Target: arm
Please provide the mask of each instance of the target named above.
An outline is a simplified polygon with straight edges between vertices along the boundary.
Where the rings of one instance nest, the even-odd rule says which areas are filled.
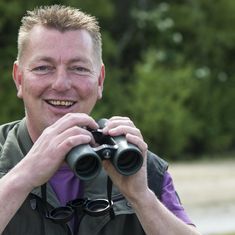
[[[33,188],[37,187],[47,182],[60,166],[62,164],[67,153],[74,147],[81,144],[89,143],[92,139],[91,133],[80,127],[88,126],[91,128],[96,128],[98,127],[95,121],[85,114],[68,114],[60,119],[51,126],[45,129],[26,156],[13,168],[4,176],[0,180],[0,235],[13,217]]]
[[[142,151],[144,159],[144,163],[141,169],[135,174],[131,176],[122,176],[117,172],[109,161],[104,161],[103,163],[104,167],[114,183],[131,204],[136,213],[143,228],[148,235],[163,235],[167,234],[172,235],[199,235],[195,227],[186,224],[179,219],[171,212],[160,202],[152,191],[148,188],[146,167],[147,151],[147,145],[144,141],[142,136],[140,132],[128,118],[115,117],[110,119],[103,131],[106,134],[116,136],[125,134],[128,141],[138,146],[141,151]]]
[[[23,174],[24,170],[21,170],[20,164],[14,168],[7,174],[0,179],[0,234],[1,234],[7,225],[18,209],[21,206],[31,189],[30,185],[27,185],[27,179],[24,179],[24,178]]]
[[[155,235],[157,234],[162,235],[166,234],[173,235],[199,235],[194,226],[187,225],[179,219],[172,213],[158,200],[153,192],[149,190],[143,195],[141,195],[138,199],[136,198],[128,199],[130,200],[135,211],[147,235]]]

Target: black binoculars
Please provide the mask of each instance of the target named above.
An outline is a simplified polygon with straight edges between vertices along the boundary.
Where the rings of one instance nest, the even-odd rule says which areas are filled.
[[[115,168],[120,174],[128,176],[133,174],[137,172],[141,167],[143,163],[143,157],[141,152],[138,147],[132,144],[127,142],[125,136],[118,136],[112,137],[108,135],[104,135],[102,132],[102,128],[104,128],[107,119],[102,119],[98,121],[99,129],[95,130],[90,130],[95,140],[99,147],[93,147],[88,144],[83,144],[75,147],[68,153],[66,157],[66,161],[70,167],[81,180],[90,180],[96,177],[99,173],[101,169],[102,165],[101,161],[105,159],[109,159],[112,163]]]

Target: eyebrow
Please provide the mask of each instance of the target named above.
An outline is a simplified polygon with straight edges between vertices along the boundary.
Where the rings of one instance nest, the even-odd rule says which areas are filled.
[[[69,59],[69,63],[81,62],[86,63],[92,64],[92,63],[89,59],[78,57],[76,57],[74,58],[70,60]]]
[[[56,61],[54,58],[46,56],[37,56],[39,57],[35,57],[32,62],[35,63],[33,62],[41,61],[48,62],[52,63]],[[68,64],[79,62],[82,62],[88,64],[86,63],[91,64],[93,63],[90,60],[79,56],[80,57],[77,57],[73,58],[68,61]]]

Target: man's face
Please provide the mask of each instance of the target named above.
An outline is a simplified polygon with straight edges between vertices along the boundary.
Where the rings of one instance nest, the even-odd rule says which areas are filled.
[[[75,30],[67,31],[62,33],[54,29],[49,29],[42,26],[35,26],[30,33],[28,43],[24,51],[20,64],[14,63],[13,75],[18,91],[18,97],[23,99],[26,111],[27,123],[32,135],[37,138],[45,128],[52,124],[61,117],[67,113],[71,112],[90,113],[94,106],[97,100],[101,98],[104,78],[104,66],[97,63],[94,58],[93,46],[91,37],[87,31],[83,30]]]

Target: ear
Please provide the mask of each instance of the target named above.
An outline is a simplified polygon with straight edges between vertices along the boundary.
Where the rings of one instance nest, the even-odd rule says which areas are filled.
[[[15,83],[17,90],[17,94],[18,98],[22,98],[22,72],[19,65],[18,61],[15,61],[13,65],[13,69],[12,73],[13,79]]]
[[[104,64],[102,64],[99,77],[98,80],[98,99],[101,99],[102,97],[104,83],[105,77],[105,68]]]

